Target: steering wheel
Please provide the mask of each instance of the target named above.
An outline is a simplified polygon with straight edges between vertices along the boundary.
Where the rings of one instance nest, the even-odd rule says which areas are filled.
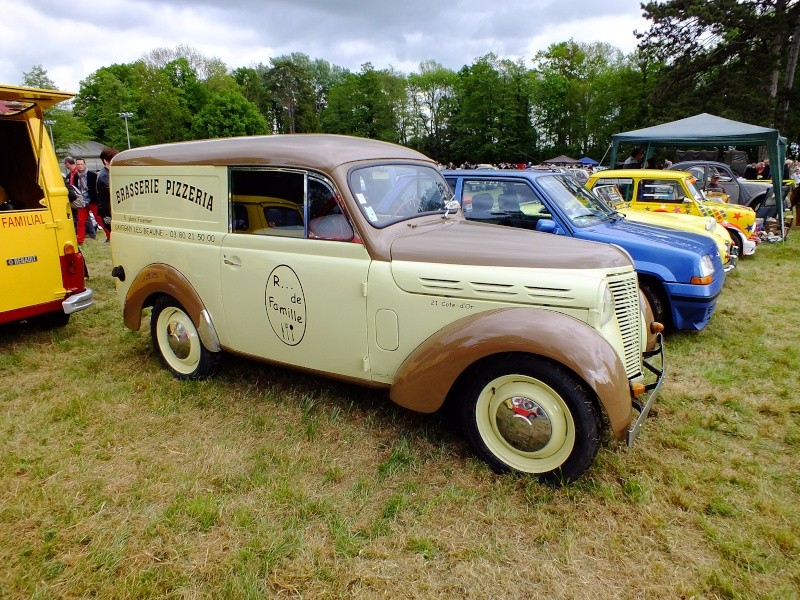
[[[418,199],[413,197],[404,201],[392,212],[392,216],[409,216],[416,213],[418,211],[411,212],[407,214],[405,212],[406,207],[412,207],[416,210]]]

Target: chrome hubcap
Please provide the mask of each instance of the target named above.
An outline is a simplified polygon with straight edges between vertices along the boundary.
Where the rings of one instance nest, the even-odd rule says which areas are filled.
[[[544,448],[551,440],[553,433],[552,423],[547,413],[542,406],[532,399],[524,396],[512,396],[499,403],[496,410],[495,419],[498,432],[509,445],[522,452],[535,452]]]
[[[170,348],[175,356],[182,360],[186,359],[189,355],[191,351],[191,343],[189,334],[186,328],[180,322],[172,321],[167,326],[167,337]]]

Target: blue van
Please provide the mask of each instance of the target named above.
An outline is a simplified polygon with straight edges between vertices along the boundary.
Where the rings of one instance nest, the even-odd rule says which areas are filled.
[[[587,190],[572,175],[556,170],[449,170],[442,173],[456,196],[467,219],[529,229],[587,240],[614,244],[629,252],[638,274],[640,287],[652,309],[656,320],[670,328],[682,330],[700,330],[708,323],[725,280],[725,273],[719,251],[711,239],[696,234],[628,221]]]

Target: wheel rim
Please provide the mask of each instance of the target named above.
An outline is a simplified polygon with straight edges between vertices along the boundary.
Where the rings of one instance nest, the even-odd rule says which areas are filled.
[[[506,375],[492,380],[480,392],[476,407],[477,425],[482,440],[493,454],[515,470],[531,473],[549,472],[561,466],[571,454],[575,444],[575,424],[569,409],[559,394],[549,386],[535,378],[522,375]]]
[[[159,314],[157,322],[157,338],[162,355],[171,368],[180,373],[189,374],[195,371],[199,363],[201,353],[200,340],[193,323],[186,313],[176,307],[168,307]]]

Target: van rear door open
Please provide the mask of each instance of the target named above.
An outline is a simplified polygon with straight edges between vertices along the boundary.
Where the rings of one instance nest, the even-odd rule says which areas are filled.
[[[70,93],[0,85],[0,147],[2,151],[0,163],[0,185],[4,189],[7,202],[0,205],[0,287],[4,292],[0,297],[0,323],[23,320],[39,316],[52,315],[54,324],[65,324],[70,313],[92,305],[92,291],[85,288],[83,273],[83,258],[78,249],[71,212],[59,165],[44,123],[43,110],[70,98]]]

